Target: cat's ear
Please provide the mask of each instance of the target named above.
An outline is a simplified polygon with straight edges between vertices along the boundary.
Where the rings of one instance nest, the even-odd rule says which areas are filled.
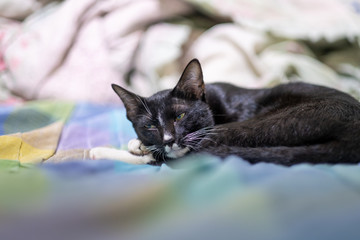
[[[126,109],[128,119],[132,121],[134,119],[135,119],[140,107],[142,107],[142,97],[139,96],[115,84],[113,84],[111,85],[116,94],[118,95],[124,104],[124,105]]]
[[[200,62],[196,59],[192,59],[185,68],[179,81],[176,86],[173,90],[172,93],[175,95],[181,96],[187,98],[197,100],[201,100],[205,101],[205,86],[203,80],[203,76],[201,67]]]

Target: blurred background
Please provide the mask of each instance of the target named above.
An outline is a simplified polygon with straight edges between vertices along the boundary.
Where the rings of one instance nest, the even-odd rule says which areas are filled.
[[[1,101],[44,99],[62,99],[103,103],[120,102],[110,88],[110,83],[116,83],[147,97],[158,90],[174,87],[185,65],[193,58],[198,58],[202,64],[205,82],[224,81],[245,87],[266,87],[297,80],[334,87],[360,98],[360,52],[359,48],[360,30],[360,0],[278,0],[274,1],[232,0],[104,0],[69,0],[63,1],[41,0],[0,0],[0,74],[1,88],[0,97]]]

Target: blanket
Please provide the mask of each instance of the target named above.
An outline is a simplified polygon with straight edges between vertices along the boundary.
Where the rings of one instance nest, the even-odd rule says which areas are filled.
[[[198,155],[185,160],[175,169],[170,169],[166,166],[130,165],[125,163],[110,161],[100,161],[48,163],[31,167],[15,161],[0,161],[0,193],[1,197],[0,210],[0,239],[167,239],[236,239],[263,240],[342,239],[357,240],[360,235],[358,224],[360,220],[360,166],[350,166],[342,165],[330,166],[324,165],[312,166],[304,164],[291,167],[283,167],[265,163],[250,165],[237,157],[231,157],[222,162],[212,156]]]
[[[285,167],[267,163],[252,165],[237,157],[229,157],[223,161],[215,157],[207,155],[192,155],[170,166],[131,165],[120,161],[100,160],[90,160],[87,154],[89,149],[99,146],[125,148],[128,141],[134,137],[135,133],[126,117],[125,109],[121,106],[51,101],[38,101],[19,104],[2,106],[0,117],[1,127],[0,150],[0,239],[177,239],[219,239],[222,235],[229,239],[283,239],[358,239],[360,235],[358,224],[360,220],[360,165],[314,165],[302,164],[291,167]]]
[[[105,146],[117,148],[126,148],[128,141],[136,136],[131,124],[126,118],[125,110],[123,107],[107,105],[99,105],[87,103],[80,103],[76,104],[68,102],[48,101],[37,101],[24,103],[20,105],[8,105],[1,107],[0,118],[0,159],[17,160],[23,163],[40,163],[45,161],[54,162],[60,162],[72,159],[84,160],[89,158],[88,151],[92,148],[100,146]]]
[[[56,151],[62,129],[65,121],[71,112],[74,104],[67,103],[42,101],[43,102],[30,102],[23,106],[11,106],[13,105],[2,106],[0,112],[0,159],[18,160],[22,163],[39,163],[51,157]]]

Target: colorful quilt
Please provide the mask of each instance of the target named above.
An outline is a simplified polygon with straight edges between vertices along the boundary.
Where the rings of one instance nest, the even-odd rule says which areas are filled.
[[[122,148],[135,134],[130,123],[126,120],[124,108],[117,106],[86,104],[74,104],[66,102],[40,101],[13,106],[1,106],[0,169],[0,239],[180,239],[272,239],[276,240],[331,239],[360,239],[360,165],[315,165],[302,164],[291,167],[285,167],[267,163],[252,165],[237,157],[230,157],[223,161],[215,157],[206,155],[193,155],[172,166],[131,165],[117,161],[94,161],[87,158],[87,150],[93,147],[105,145]]]
[[[128,141],[136,136],[133,130],[130,122],[126,119],[124,109],[118,106],[100,105],[82,103],[75,104],[68,102],[44,101],[34,101],[22,105],[14,106],[4,106],[0,108],[0,150],[0,159],[17,160],[23,163],[59,162],[71,159],[88,159],[88,149],[99,146],[126,147]]]
[[[0,109],[0,136],[0,159],[17,160],[23,163],[39,163],[49,158],[55,153],[64,124],[73,109],[73,104],[67,103],[59,103],[43,101],[41,102],[30,102],[23,106],[2,106]]]

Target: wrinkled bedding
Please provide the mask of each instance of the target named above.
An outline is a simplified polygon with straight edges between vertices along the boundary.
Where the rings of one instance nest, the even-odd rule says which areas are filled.
[[[1,190],[2,200],[0,209],[1,215],[0,235],[2,239],[71,239],[218,239],[224,236],[228,239],[266,239],[282,240],[323,239],[358,239],[360,232],[358,225],[360,218],[360,167],[339,165],[335,166],[318,166],[300,165],[288,168],[264,163],[255,165],[251,165],[238,158],[229,158],[224,162],[209,156],[190,157],[182,165],[183,169],[172,170],[164,165],[160,167],[135,165],[111,161],[72,162],[40,165],[35,167],[23,166],[13,161],[9,162],[1,161]]]
[[[45,1],[27,0],[33,8],[19,9],[11,18],[9,9],[16,9],[17,3],[11,0],[4,0],[4,6],[0,10],[0,15],[8,18],[0,18],[0,72],[3,88],[25,99],[46,99],[51,98],[102,103],[112,103],[117,100],[109,87],[110,83],[116,83],[144,95],[149,95],[158,90],[174,86],[185,64],[194,57],[198,58],[203,66],[205,82],[226,81],[243,87],[262,87],[297,80],[330,86],[350,93],[359,99],[360,79],[359,67],[360,3],[356,0],[321,0],[315,2],[308,0],[278,1],[274,4],[266,1],[239,0],[214,1],[184,0],[101,0],[85,0],[52,2],[44,7],[40,7]],[[23,21],[18,20],[23,15]]]
[[[177,163],[156,166],[128,164],[118,161],[88,159],[88,149],[98,146],[110,146],[125,149],[127,143],[135,134],[122,106],[98,105],[86,103],[80,104],[55,101],[36,101],[1,108],[0,167],[0,239],[83,239],[219,239],[222,235],[229,239],[281,239],[358,239],[360,232],[358,226],[360,219],[360,165],[313,165],[302,164],[291,167],[285,167],[264,163],[252,165],[237,157],[229,157],[224,161],[208,155],[192,155]]]
[[[207,1],[193,0],[69,0],[63,1],[41,0],[1,0],[0,5],[0,239],[178,239],[272,239],[277,240],[360,239],[360,165],[314,165],[303,164],[287,167],[266,163],[250,165],[239,157],[229,157],[223,161],[210,155],[191,155],[180,162],[161,166],[135,165],[109,160],[91,160],[88,153],[91,148],[102,146],[126,149],[128,141],[136,135],[117,96],[112,91],[110,84],[116,83],[142,95],[147,96],[161,89],[173,87],[186,63],[195,56],[202,63],[205,82],[224,81],[245,87],[267,87],[298,80],[337,88],[360,99],[360,2],[356,0],[283,0],[274,2],[246,0]]]

